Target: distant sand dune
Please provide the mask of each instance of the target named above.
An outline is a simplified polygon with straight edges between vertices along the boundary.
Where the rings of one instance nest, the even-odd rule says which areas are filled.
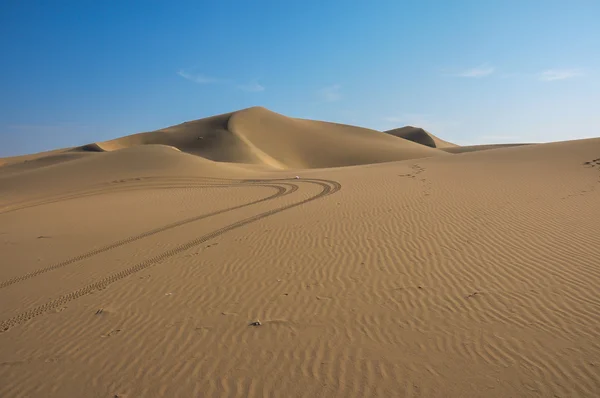
[[[385,131],[385,133],[433,148],[444,148],[457,147],[457,145],[440,139],[422,128],[410,126],[403,127],[391,130]]]
[[[455,154],[471,152],[494,149],[508,148],[513,147],[527,145],[531,145],[533,144],[519,143],[517,144],[497,144],[481,145],[463,146],[445,147],[440,149],[446,152]]]

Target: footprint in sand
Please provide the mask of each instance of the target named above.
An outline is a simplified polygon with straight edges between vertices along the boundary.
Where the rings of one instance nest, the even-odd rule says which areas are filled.
[[[108,333],[101,336],[102,337],[110,337],[115,335],[121,332],[121,329],[116,329],[114,330],[113,330]]]

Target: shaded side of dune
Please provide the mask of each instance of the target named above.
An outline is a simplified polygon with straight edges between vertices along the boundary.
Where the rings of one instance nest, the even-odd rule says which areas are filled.
[[[442,148],[457,147],[457,145],[443,140],[435,136],[422,128],[409,126],[399,128],[385,131],[385,133],[401,138],[426,146],[432,148]]]

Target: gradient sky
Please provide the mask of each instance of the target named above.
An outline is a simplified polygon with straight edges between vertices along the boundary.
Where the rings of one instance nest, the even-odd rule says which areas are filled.
[[[404,1],[399,0],[215,1],[52,1],[0,0],[0,156],[16,155],[88,143],[156,129],[191,120],[258,105],[289,116],[348,123],[383,130],[410,124],[421,126],[444,139],[461,144],[516,142],[543,142],[600,136],[600,0]]]

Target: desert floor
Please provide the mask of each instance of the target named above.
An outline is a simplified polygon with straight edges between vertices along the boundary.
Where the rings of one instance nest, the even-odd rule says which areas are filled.
[[[440,149],[389,135],[360,136],[335,146],[319,138],[316,126],[306,139],[285,121],[254,110],[227,130],[238,135],[207,138],[217,143],[198,152],[181,150],[183,140],[137,142],[135,137],[20,160],[8,159],[0,171],[0,397],[600,397],[600,139],[493,148]],[[267,126],[293,131],[278,143],[257,133]],[[301,128],[307,121],[289,120]]]

